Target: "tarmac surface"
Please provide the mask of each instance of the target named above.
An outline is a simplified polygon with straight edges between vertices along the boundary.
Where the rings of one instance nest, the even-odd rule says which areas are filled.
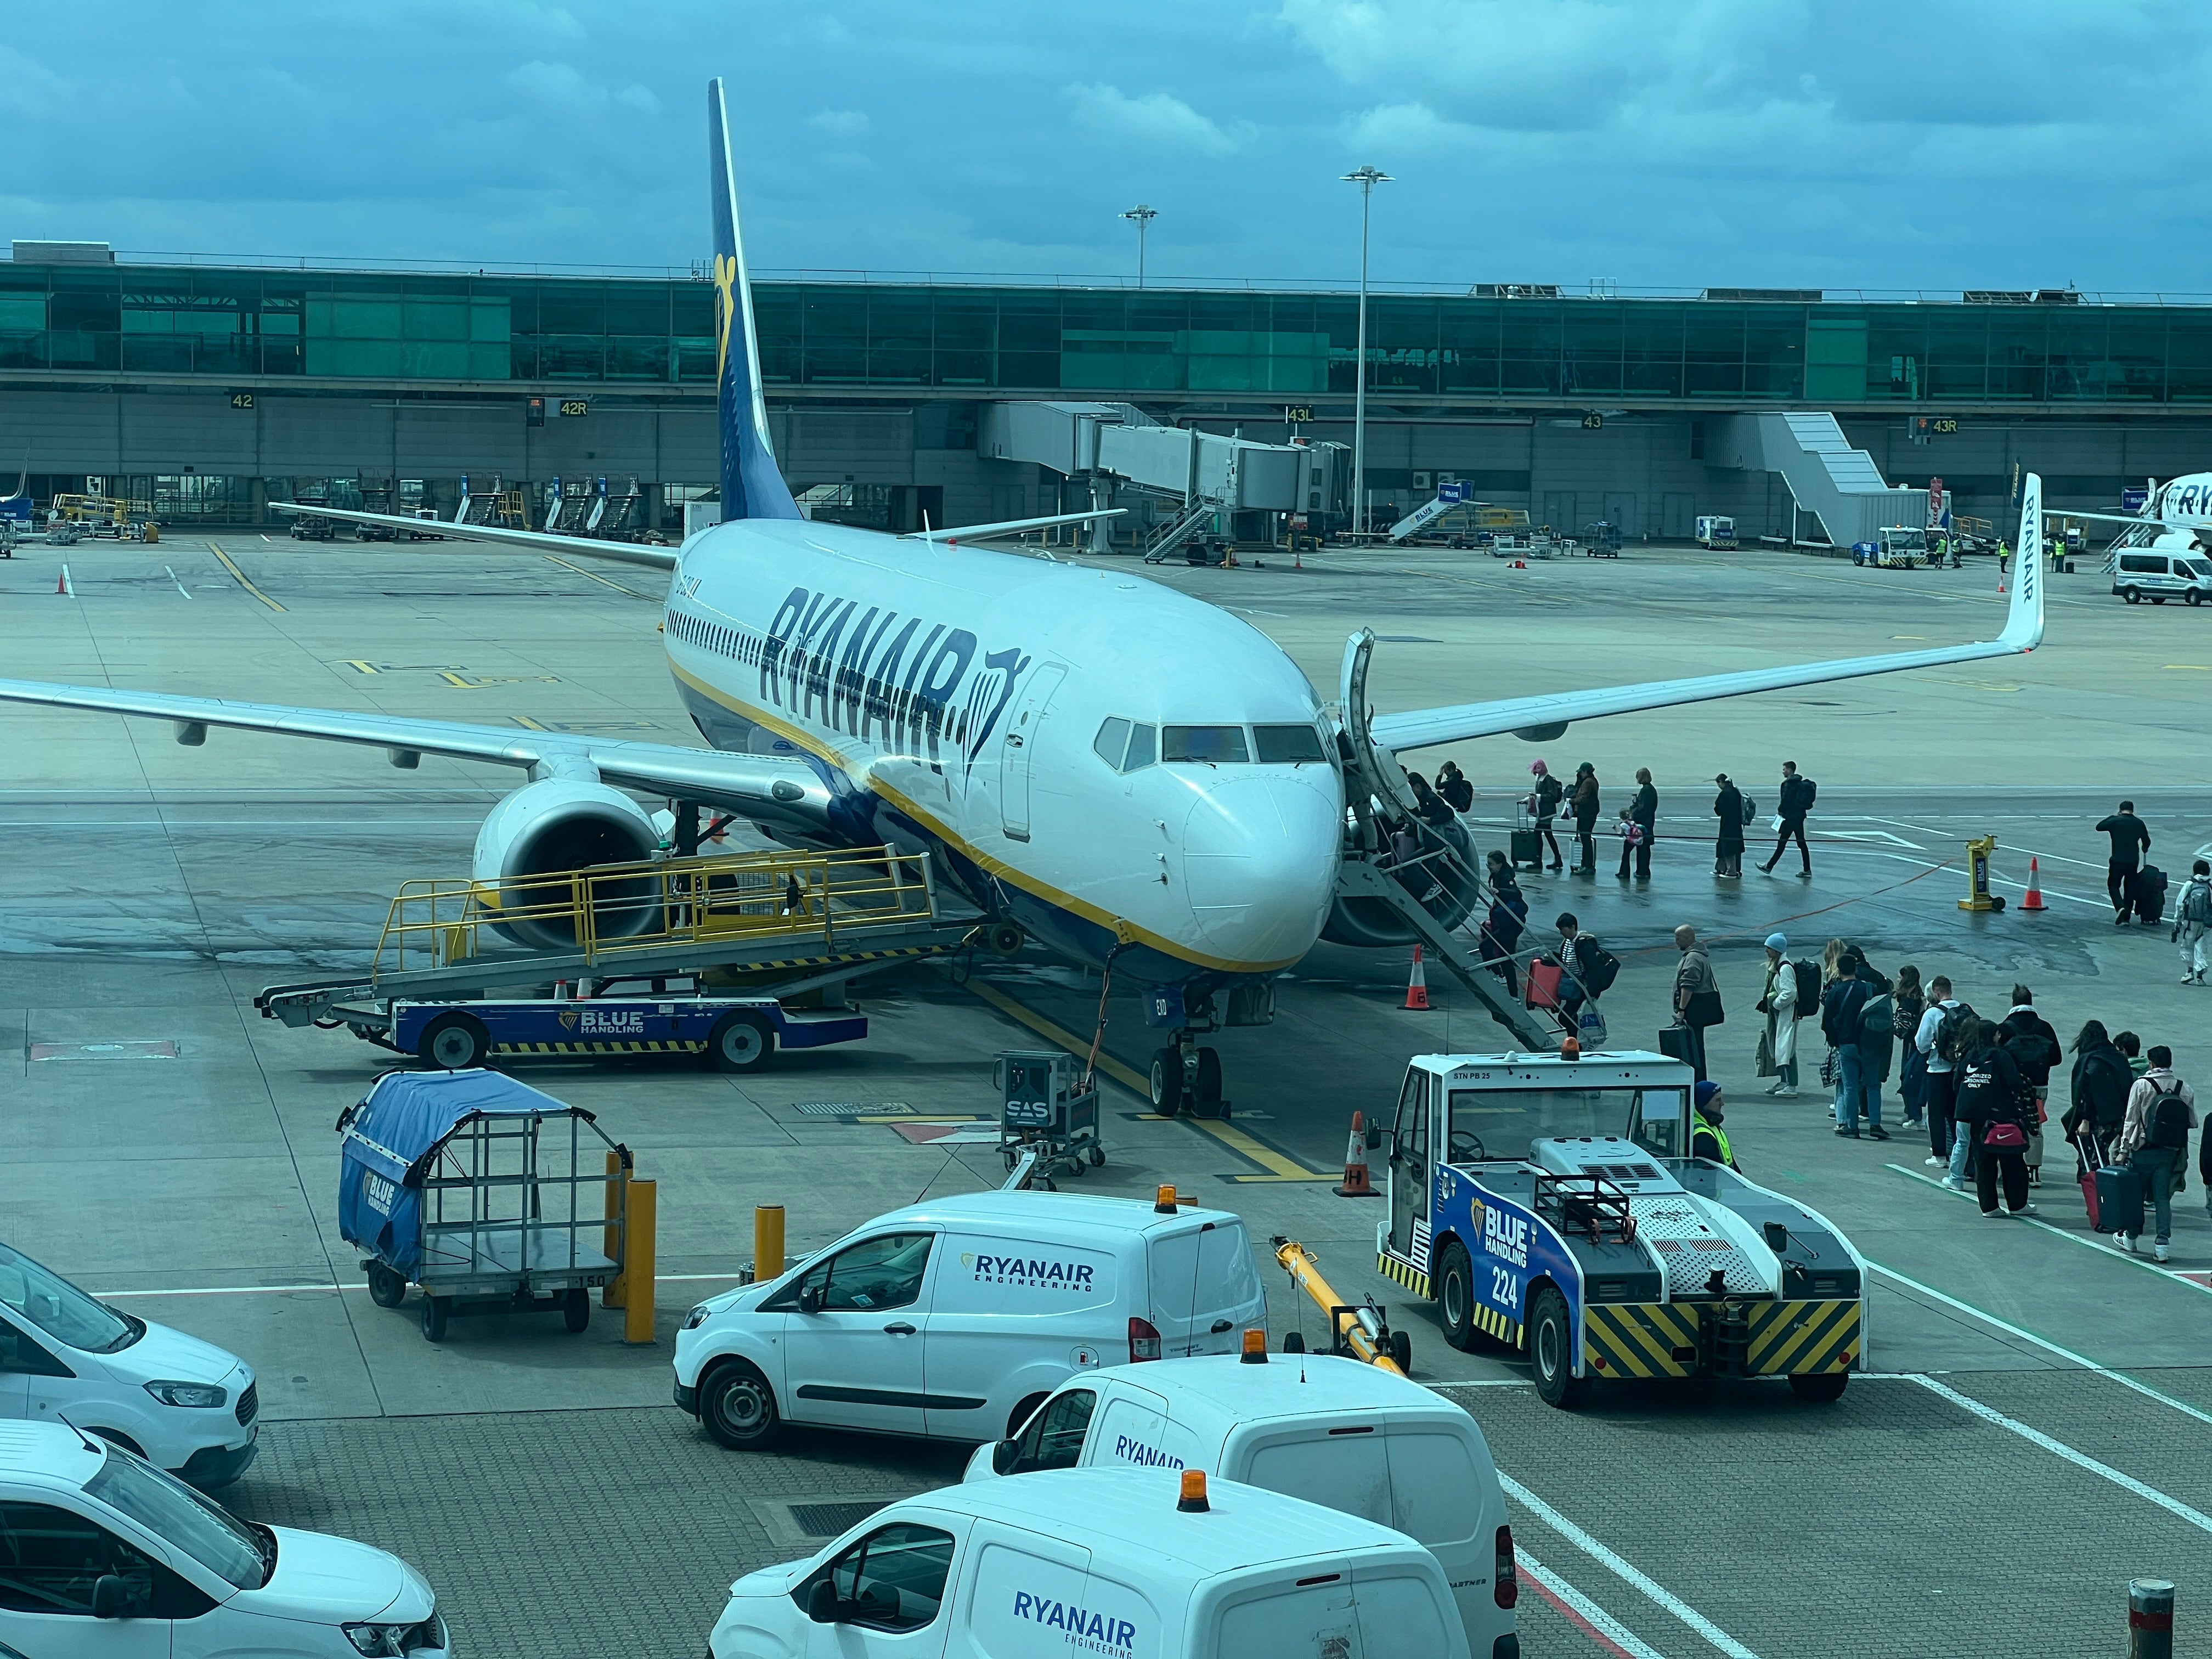
[[[1431,972],[1432,1011],[1405,1011],[1403,956],[1321,947],[1283,984],[1274,1025],[1219,1034],[1235,1113],[1226,1123],[1154,1121],[1132,1088],[1152,1050],[1133,994],[1113,997],[1106,1039],[1109,1164],[1086,1187],[1134,1194],[1170,1180],[1313,1247],[1341,1292],[1376,1295],[1414,1332],[1414,1373],[1468,1406],[1510,1480],[1529,1582],[1520,1623],[1528,1655],[2059,1654],[2122,1650],[2130,1576],[2180,1580],[2185,1653],[2212,1547],[2212,1227],[2192,1165],[2167,1269],[2091,1236],[2057,1138],[2034,1219],[1993,1222],[1931,1182],[1924,1140],[1840,1141],[1830,1132],[1810,1025],[1802,1097],[1770,1101],[1752,1073],[1759,940],[1779,927],[1800,954],[1848,936],[1887,970],[1911,960],[1995,1016],[2020,978],[2065,1040],[2090,1016],[2175,1047],[2183,1076],[2212,1075],[2206,989],[2184,986],[2166,930],[2112,927],[2095,819],[2132,794],[2176,883],[2212,836],[2212,620],[2181,607],[2124,607],[2088,573],[2051,578],[2048,642],[2031,657],[1586,724],[1553,744],[1463,744],[1478,846],[1502,845],[1529,757],[1596,763],[1611,815],[1649,764],[1662,795],[1652,881],[1559,874],[1524,875],[1535,923],[1571,908],[1625,960],[1606,1005],[1615,1045],[1650,1042],[1665,1017],[1678,921],[1709,933],[1729,1018],[1711,1044],[1745,1171],[1820,1208],[1876,1264],[1866,1375],[1830,1407],[1751,1384],[1607,1389],[1573,1417],[1540,1405],[1515,1355],[1445,1346],[1430,1310],[1372,1273],[1375,1206],[1332,1197],[1351,1111],[1389,1113],[1408,1054],[1506,1046],[1462,988]],[[405,1310],[375,1308],[336,1228],[337,1115],[392,1058],[349,1037],[260,1019],[251,1000],[264,985],[362,963],[400,880],[462,872],[478,822],[514,776],[434,758],[394,774],[375,751],[220,732],[181,749],[166,724],[0,706],[0,1157],[8,1170],[0,1236],[118,1304],[244,1353],[261,1373],[263,1459],[225,1498],[252,1517],[340,1531],[396,1548],[428,1573],[467,1655],[536,1655],[590,1629],[635,1656],[696,1655],[731,1578],[814,1547],[808,1504],[879,1501],[958,1478],[960,1449],[808,1433],[752,1458],[723,1453],[667,1404],[674,1327],[750,1259],[752,1206],[786,1203],[794,1255],[915,1196],[997,1184],[992,1146],[909,1144],[871,1115],[988,1116],[993,1053],[1092,1034],[1097,979],[1042,958],[909,969],[861,987],[871,1038],[736,1079],[661,1060],[517,1065],[539,1087],[595,1110],[660,1186],[659,1344],[625,1347],[613,1314],[571,1337],[548,1316],[465,1319],[433,1348]],[[368,546],[231,536],[23,550],[0,568],[0,632],[8,675],[688,740],[657,643],[657,589],[639,573],[447,546]],[[1514,569],[1476,554],[1327,552],[1297,570],[1159,568],[1146,574],[1230,606],[1291,650],[1328,698],[1347,632],[1376,630],[1376,706],[1410,707],[1988,636],[2001,624],[1993,570],[1880,573],[1783,553],[1654,550]],[[1819,780],[1812,875],[1711,876],[1709,779],[1725,769],[1769,809],[1781,758]],[[1996,834],[2001,915],[1962,913],[1966,838]],[[1275,1333],[1321,1326],[1266,1261]],[[2017,909],[2031,853],[2040,858],[2045,912]]]

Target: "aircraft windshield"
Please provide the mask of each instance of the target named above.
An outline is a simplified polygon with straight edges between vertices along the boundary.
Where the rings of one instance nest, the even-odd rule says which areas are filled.
[[[1450,1090],[1447,1160],[1455,1164],[1528,1158],[1534,1139],[1610,1135],[1632,1139],[1658,1157],[1684,1157],[1688,1150],[1681,1143],[1682,1094],[1680,1090],[1610,1089]]]
[[[1261,725],[1254,727],[1257,760],[1262,763],[1295,763],[1322,762],[1324,756],[1318,732],[1310,725]]]
[[[1244,731],[1241,726],[1168,726],[1162,727],[1162,759],[1166,762],[1193,762],[1210,763],[1244,763],[1249,760]]]

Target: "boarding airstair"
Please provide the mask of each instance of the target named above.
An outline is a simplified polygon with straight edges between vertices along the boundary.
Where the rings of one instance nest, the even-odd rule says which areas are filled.
[[[463,878],[408,881],[392,900],[367,972],[266,988],[254,1000],[263,1014],[293,1026],[329,1023],[339,1006],[476,997],[494,990],[575,981],[709,977],[785,997],[956,949],[969,941],[981,917],[947,912],[936,890],[926,856],[875,848],[825,853],[775,850],[635,863],[488,882]]]
[[[1165,523],[1147,542],[1144,556],[1146,563],[1159,564],[1194,538],[1211,527],[1217,514],[1224,510],[1224,503],[1213,498],[1202,496],[1188,503],[1176,517]]]
[[[1526,509],[1497,507],[1458,494],[1459,485],[1440,485],[1437,495],[1395,524],[1386,535],[1389,544],[1400,544],[1421,534],[1443,535],[1477,529],[1525,529],[1530,522]]]

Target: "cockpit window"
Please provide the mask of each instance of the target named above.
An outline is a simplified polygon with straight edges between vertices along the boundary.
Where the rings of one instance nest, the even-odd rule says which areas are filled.
[[[1132,726],[1128,748],[1121,769],[1127,772],[1133,772],[1155,764],[1157,761],[1157,730],[1152,724],[1136,723]]]
[[[1317,732],[1308,725],[1261,725],[1253,727],[1257,760],[1261,763],[1319,763],[1325,758]]]
[[[1248,763],[1249,757],[1243,728],[1240,726],[1163,726],[1163,759],[1167,762],[1194,762],[1217,764]]]
[[[1094,750],[1110,767],[1118,771],[1121,769],[1130,729],[1130,721],[1118,717],[1109,717],[1104,720],[1094,742]]]
[[[1156,728],[1149,724],[1134,723],[1120,717],[1109,717],[1103,721],[1093,745],[1095,752],[1117,772],[1133,772],[1156,763]]]

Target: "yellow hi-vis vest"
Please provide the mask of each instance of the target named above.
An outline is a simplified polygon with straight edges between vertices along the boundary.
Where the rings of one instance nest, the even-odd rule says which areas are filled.
[[[1733,1168],[1732,1152],[1727,1134],[1722,1127],[1709,1121],[1701,1111],[1693,1111],[1693,1149],[1697,1134],[1701,1133],[1710,1135],[1717,1144],[1720,1164]]]

